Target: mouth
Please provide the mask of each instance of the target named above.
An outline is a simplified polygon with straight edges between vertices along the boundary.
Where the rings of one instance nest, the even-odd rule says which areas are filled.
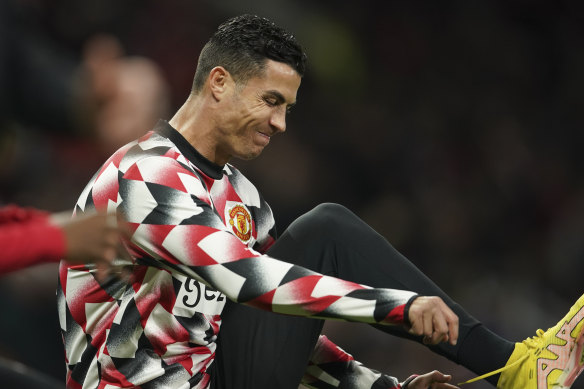
[[[260,145],[265,146],[266,146],[270,141],[271,136],[263,132],[257,131],[256,134],[256,140]]]

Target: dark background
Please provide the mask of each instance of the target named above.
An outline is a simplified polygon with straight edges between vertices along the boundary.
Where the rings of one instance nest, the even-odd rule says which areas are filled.
[[[358,2],[273,0],[242,2],[238,1],[136,0],[1,0],[0,17],[0,204],[14,203],[56,211],[71,210],[81,190],[112,149],[100,146],[91,114],[83,120],[71,120],[69,79],[82,62],[85,42],[100,32],[117,37],[127,55],[148,59],[157,66],[166,84],[165,107],[159,115],[168,120],[188,95],[199,51],[220,22],[239,13],[257,13],[294,32],[309,54],[309,66],[285,135],[275,138],[257,161],[232,161],[254,182],[274,209],[280,232],[301,213],[324,201],[343,203],[368,222],[473,314],[505,337],[519,341],[555,324],[582,293],[584,210],[582,111],[584,107],[584,3],[564,1],[381,1],[365,0]],[[60,379],[64,377],[64,361],[55,306],[56,266],[48,264],[0,278],[0,354],[14,358]],[[471,377],[471,373],[428,352],[423,347],[386,336],[368,326],[348,323],[327,323],[328,336],[365,364],[401,378],[436,368],[455,375],[456,383]],[[478,382],[468,388],[489,387]]]

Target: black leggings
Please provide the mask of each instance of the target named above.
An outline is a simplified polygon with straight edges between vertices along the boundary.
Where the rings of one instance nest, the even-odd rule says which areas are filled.
[[[425,296],[440,296],[459,317],[459,339],[456,347],[445,343],[429,348],[454,362],[461,364],[478,374],[482,374],[504,366],[514,348],[514,343],[509,342],[492,333],[457,304],[385,239],[350,211],[336,204],[322,204],[294,221],[267,253],[272,257],[305,267],[324,274],[374,287],[409,290]],[[324,324],[323,320],[280,315],[228,302],[222,315],[222,321],[215,361],[211,370],[213,388],[287,388],[296,389],[307,365],[308,360]],[[421,342],[421,338],[409,334],[401,327],[376,325],[375,327],[387,333]],[[496,383],[497,376],[490,381]]]

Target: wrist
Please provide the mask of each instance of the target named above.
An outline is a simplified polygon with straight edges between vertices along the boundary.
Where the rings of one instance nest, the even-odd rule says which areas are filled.
[[[401,388],[403,389],[407,389],[409,384],[416,378],[419,376],[415,374],[409,377],[402,383],[401,384]]]

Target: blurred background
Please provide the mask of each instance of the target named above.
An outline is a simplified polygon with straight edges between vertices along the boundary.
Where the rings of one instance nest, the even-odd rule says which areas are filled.
[[[584,75],[584,3],[574,1],[514,0],[387,1],[277,0],[236,1],[152,0],[1,0],[0,5],[0,205],[12,203],[55,211],[71,210],[84,185],[112,151],[150,129],[158,118],[169,119],[188,95],[200,49],[222,21],[240,13],[257,13],[294,32],[309,54],[309,66],[285,135],[274,139],[258,161],[233,161],[258,187],[275,212],[280,233],[295,218],[323,201],[337,202],[347,206],[375,228],[476,317],[504,336],[517,341],[555,324],[582,292],[580,277],[584,269],[584,160],[583,149]],[[64,361],[55,303],[56,265],[46,265],[0,277],[0,355],[15,359],[64,381]],[[422,346],[395,339],[365,325],[334,322],[324,328],[330,338],[367,365],[399,377],[435,369],[454,374],[456,383],[472,377],[472,373],[425,350]],[[487,384],[477,383],[468,388],[488,388]]]

